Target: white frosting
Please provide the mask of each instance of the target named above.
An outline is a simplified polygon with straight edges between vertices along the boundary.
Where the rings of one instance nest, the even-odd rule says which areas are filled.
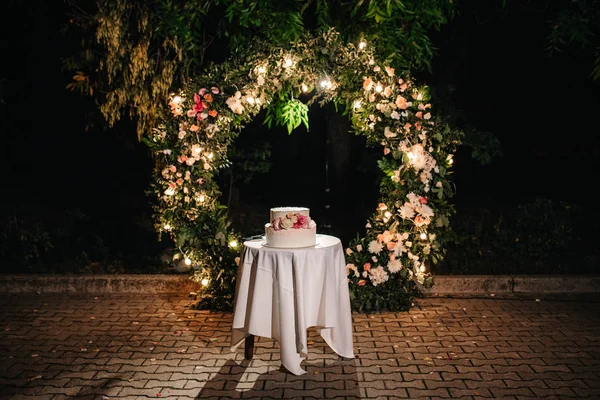
[[[307,247],[316,245],[316,223],[310,220],[308,229],[304,228],[296,229],[292,228],[288,229],[276,229],[269,223],[265,225],[266,245],[271,247],[290,248]],[[282,218],[291,213],[296,213],[310,217],[309,209],[305,207],[277,207],[270,210],[270,223],[278,218]]]
[[[310,229],[301,229],[275,230],[271,227],[271,224],[265,224],[265,230],[266,242],[267,246],[285,248],[293,248],[313,246],[316,245],[316,224],[312,220]]]
[[[310,216],[309,208],[303,207],[279,207],[275,208],[271,208],[270,213],[270,222],[277,218],[281,218],[290,213],[298,213],[306,216]]]

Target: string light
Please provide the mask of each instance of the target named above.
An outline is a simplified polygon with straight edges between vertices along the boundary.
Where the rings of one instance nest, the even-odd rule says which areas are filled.
[[[201,284],[204,286],[207,286],[209,284],[209,280],[206,278],[205,278],[201,280]]]
[[[356,100],[354,103],[354,107],[355,109],[359,109],[361,106],[361,102],[360,100]]]
[[[423,240],[427,239],[427,234],[423,232],[420,234],[420,239]]]
[[[196,147],[194,151],[195,151],[196,154],[200,154],[202,152],[202,148],[198,147]]]
[[[303,83],[301,87],[302,91],[302,92],[306,93],[308,91],[308,87],[307,85]]]
[[[174,96],[174,97],[172,101],[174,104],[178,104],[181,103],[182,99],[182,97],[178,95]]]
[[[367,44],[365,41],[361,41],[358,46],[360,50],[362,50],[366,48]]]
[[[171,228],[170,224],[166,223],[163,227],[164,230],[167,231],[171,230]]]
[[[266,72],[266,68],[265,66],[262,66],[258,67],[258,72],[262,74],[264,74]]]
[[[377,84],[375,88],[376,91],[378,92],[382,92],[383,88],[381,84]]]
[[[384,216],[389,219],[392,215],[391,212],[387,211],[384,213]]]
[[[287,67],[291,67],[293,63],[293,61],[289,58],[288,57],[285,61],[285,66]]]
[[[205,196],[201,194],[198,198],[198,201],[201,203],[205,201]]]
[[[426,270],[426,269],[425,265],[421,265],[419,269],[421,273],[422,272],[425,272]]]
[[[238,244],[237,241],[233,240],[229,242],[229,246],[233,248],[236,248]]]
[[[208,159],[212,160],[213,156],[214,156],[212,152],[207,155]]]
[[[331,87],[331,81],[328,79],[323,79],[322,81],[321,79],[320,85],[322,88],[327,89]]]
[[[422,100],[423,98],[422,93],[418,92],[417,96],[417,100]]]
[[[448,164],[451,165],[453,164],[453,155],[448,155],[447,160]]]
[[[186,257],[185,261],[184,261],[186,265],[190,266],[192,262],[191,259]]]
[[[172,188],[168,188],[165,192],[164,191],[165,195],[169,196],[173,196],[175,194],[175,190]]]
[[[246,99],[247,102],[252,105],[255,103],[255,99],[251,96],[248,96]]]

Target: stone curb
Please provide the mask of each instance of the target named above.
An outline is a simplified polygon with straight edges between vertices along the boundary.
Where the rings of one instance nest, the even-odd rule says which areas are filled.
[[[0,275],[0,293],[171,293],[194,292],[200,288],[199,284],[190,280],[188,275],[179,275],[157,274],[152,275],[130,274],[121,275]],[[422,288],[422,293],[426,296],[437,296],[495,294],[513,295],[532,293],[600,293],[600,275],[542,275],[520,276],[498,275],[476,275],[446,276],[434,276],[434,286],[429,289]]]
[[[190,280],[189,275],[180,275],[158,274],[149,275],[135,274],[124,274],[122,275],[10,275],[0,276],[0,293],[148,293],[173,293],[192,292],[199,289],[199,284]]]
[[[540,293],[554,294],[561,293],[583,294],[588,293],[600,293],[600,275],[472,275],[457,275],[455,276],[434,276],[434,286],[429,289],[421,288],[422,293],[427,296],[471,295],[484,294],[508,294],[512,295]]]

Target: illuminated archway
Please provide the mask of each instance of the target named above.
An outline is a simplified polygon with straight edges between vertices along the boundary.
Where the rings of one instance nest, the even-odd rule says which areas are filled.
[[[227,149],[244,125],[267,106],[267,119],[288,126],[289,130],[307,121],[308,104],[334,102],[337,109],[348,115],[355,133],[365,135],[368,145],[381,146],[383,154],[378,166],[387,177],[381,185],[381,202],[366,225],[366,234],[353,240],[345,251],[353,308],[362,311],[408,309],[419,284],[430,285],[433,279],[427,268],[444,256],[443,238],[453,207],[447,200],[454,194],[448,177],[453,154],[460,142],[461,133],[451,129],[432,114],[427,88],[416,84],[409,76],[375,60],[367,42],[343,44],[336,31],[332,30],[322,36],[299,42],[285,49],[258,43],[243,56],[211,68],[207,74],[191,81],[169,100],[169,107],[162,121],[144,141],[153,149],[156,156],[156,169],[150,192],[155,198],[156,230],[171,235],[178,249],[176,257],[195,267],[194,279],[202,283],[202,297],[210,308],[228,308],[233,300],[239,237],[231,228],[223,206],[218,201],[220,193],[214,179],[216,171],[228,165]],[[304,105],[298,98],[301,93],[311,94],[310,100]]]

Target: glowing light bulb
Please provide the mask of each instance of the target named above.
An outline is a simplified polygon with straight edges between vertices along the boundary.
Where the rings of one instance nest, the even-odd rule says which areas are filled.
[[[238,244],[237,241],[233,240],[230,243],[229,241],[229,246],[233,248],[236,248]]]
[[[427,234],[425,233],[421,233],[420,235],[420,239],[423,240],[427,239]]]
[[[366,48],[367,44],[365,41],[361,41],[358,46],[360,50],[362,50]]]
[[[175,194],[175,190],[172,188],[168,188],[165,192],[164,191],[165,195],[169,196],[173,196]]]
[[[200,154],[202,152],[202,148],[198,147],[196,147],[194,151],[196,154]]]
[[[253,105],[255,103],[255,99],[252,97],[250,96],[246,98],[246,100],[249,104]]]
[[[415,159],[416,156],[415,155],[413,152],[409,152],[407,153],[408,157],[411,161]]]
[[[327,89],[331,87],[331,81],[327,79],[323,79],[320,83],[320,86],[325,89]]]
[[[417,95],[417,100],[422,100],[423,98],[422,93],[419,92]]]
[[[198,198],[198,201],[201,203],[205,201],[205,197],[204,195],[200,195]]]
[[[384,213],[384,216],[389,219],[392,215],[391,212],[387,211]]]
[[[209,284],[209,280],[206,278],[205,278],[201,280],[201,284],[204,286],[207,286]]]
[[[426,269],[425,265],[421,265],[419,268],[420,272],[425,272],[426,270]]]
[[[375,88],[376,91],[378,92],[382,92],[383,88],[381,84],[377,84]]]
[[[307,85],[303,83],[301,86],[302,92],[306,93],[308,91],[308,87]]]
[[[448,164],[451,165],[453,164],[453,155],[448,155],[447,160]]]
[[[190,266],[192,262],[191,259],[187,258],[186,258],[184,262],[185,262],[185,264],[189,266],[189,264]]]
[[[214,156],[212,152],[207,155],[208,159],[212,160],[213,156]]]
[[[171,230],[171,228],[170,223],[169,225],[168,223],[164,225],[163,229],[167,231]]]
[[[288,67],[292,66],[293,62],[290,58],[287,58],[285,61],[285,66]]]
[[[173,101],[172,99],[173,103],[177,104],[181,103],[182,99],[181,96],[177,95],[175,97],[174,95]]]
[[[354,103],[354,107],[355,109],[359,109],[361,106],[361,102],[360,100],[356,100]]]
[[[260,98],[257,98],[256,101],[257,104],[261,104],[261,102]]]
[[[266,68],[265,66],[262,66],[258,67],[258,72],[262,74],[264,74],[266,72]]]

